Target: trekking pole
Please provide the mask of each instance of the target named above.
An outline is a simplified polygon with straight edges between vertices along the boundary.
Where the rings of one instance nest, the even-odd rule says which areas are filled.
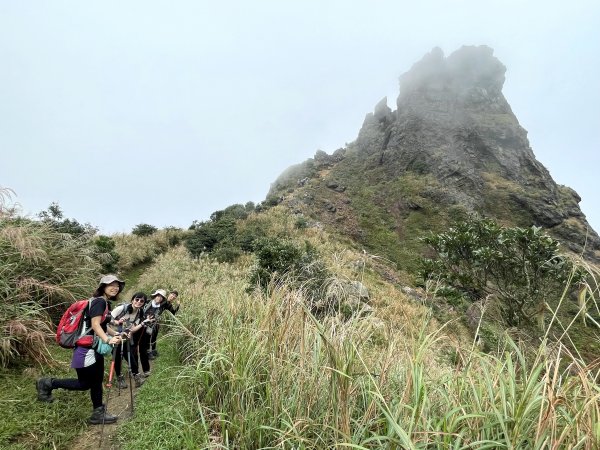
[[[110,396],[110,390],[112,387],[112,380],[114,372],[114,367],[117,347],[115,346],[112,352],[112,358],[109,373],[108,383],[106,385],[107,390],[106,401],[104,407],[104,412],[102,420],[99,448],[103,447],[102,446],[103,434],[104,430],[106,413],[108,409],[108,405]]]
[[[128,336],[126,347],[128,355],[127,354],[128,360],[129,384],[130,392],[130,399],[131,405],[130,410],[132,415],[134,410],[133,401],[133,383],[132,376],[131,355],[131,346],[129,337]]]
[[[118,388],[118,396],[120,396],[121,390],[121,384],[120,380],[122,379],[123,375],[122,376],[123,368],[123,350],[124,346],[123,339],[121,339],[120,346],[120,373],[118,376],[117,384]]]
[[[112,387],[112,381],[114,373],[115,360],[117,348],[116,345],[113,349],[112,353],[112,357],[109,374],[109,378],[107,383],[106,385],[107,389]]]
[[[120,370],[118,375],[117,373],[118,380],[117,378],[118,394],[119,398],[120,397],[121,389],[121,383],[120,381],[122,376],[123,362],[123,350],[122,329],[122,324],[119,324],[117,330],[118,330],[118,334],[121,338],[120,345],[120,362],[119,366]]]

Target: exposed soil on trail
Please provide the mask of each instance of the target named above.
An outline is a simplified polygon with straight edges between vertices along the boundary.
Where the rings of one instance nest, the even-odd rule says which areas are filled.
[[[76,439],[71,443],[71,448],[79,450],[118,450],[120,447],[117,437],[117,426],[128,420],[132,417],[131,398],[131,392],[129,387],[119,390],[115,382],[111,388],[104,388],[104,399],[108,406],[107,410],[109,414],[118,416],[117,422],[113,424],[97,425],[89,425],[87,429]],[[133,405],[135,409],[135,397],[137,393],[137,388],[133,387]],[[131,381],[127,378],[127,385]],[[108,392],[108,402],[106,400]]]

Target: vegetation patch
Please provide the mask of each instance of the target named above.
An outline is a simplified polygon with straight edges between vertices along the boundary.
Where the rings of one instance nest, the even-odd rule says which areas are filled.
[[[56,390],[53,394],[56,400],[50,404],[37,401],[37,393],[35,383],[38,377],[42,376],[42,370],[27,365],[22,363],[9,369],[0,369],[0,381],[3,387],[0,393],[0,405],[3,419],[0,423],[0,449],[39,449],[44,448],[69,449],[72,441],[86,428],[91,409],[88,392],[71,392]],[[69,367],[71,352],[52,345],[48,357],[56,364],[43,368],[56,377],[70,377],[75,375]]]

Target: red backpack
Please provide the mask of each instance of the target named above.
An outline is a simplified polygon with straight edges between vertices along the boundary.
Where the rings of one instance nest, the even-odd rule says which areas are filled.
[[[92,347],[94,335],[91,327],[87,330],[86,325],[87,314],[93,298],[91,299],[79,300],[70,305],[63,315],[58,326],[56,336],[56,341],[62,348],[75,348],[75,346],[86,347]],[[103,322],[108,312],[108,303],[106,309],[102,317]]]

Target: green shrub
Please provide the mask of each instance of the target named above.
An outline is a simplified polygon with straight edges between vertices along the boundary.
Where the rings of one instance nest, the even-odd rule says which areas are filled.
[[[236,247],[238,239],[236,223],[240,220],[247,218],[249,213],[255,210],[254,204],[250,202],[245,205],[237,204],[232,205],[224,209],[212,213],[208,221],[194,221],[190,228],[192,232],[187,238],[185,242],[185,246],[193,257],[198,257],[203,253],[210,253],[217,247]],[[241,248],[246,251],[251,246],[244,237]]]
[[[194,225],[193,232],[189,235],[185,241],[185,245],[192,257],[199,257],[202,253],[211,251],[218,242],[218,239],[216,231],[211,222],[203,222]]]
[[[233,263],[238,257],[242,255],[242,252],[240,248],[232,246],[226,246],[222,247],[217,247],[210,255],[218,261],[221,262]]]
[[[539,227],[521,228],[504,228],[492,220],[475,218],[458,223],[445,232],[423,238],[423,241],[432,247],[436,254],[435,259],[426,259],[422,261],[421,276],[425,279],[437,279],[447,286],[455,289],[471,300],[475,301],[491,294],[498,300],[502,316],[508,326],[515,326],[524,322],[531,323],[536,316],[543,314],[546,302],[560,297],[569,283],[574,283],[582,280],[583,274],[576,270],[571,261],[559,253],[559,242],[546,235]]]
[[[148,236],[152,235],[157,231],[158,231],[157,227],[147,224],[142,223],[135,226],[132,230],[132,234],[138,236]]]
[[[178,246],[183,240],[185,235],[185,231],[177,227],[169,226],[164,229],[167,235],[168,243],[170,247]]]
[[[279,283],[284,282],[296,289],[301,289],[311,306],[315,305],[324,297],[325,283],[331,276],[315,249],[307,241],[303,249],[291,241],[284,239],[268,237],[258,240],[255,245],[256,264],[252,270],[249,279],[251,289],[257,286],[266,291],[272,283]]]
[[[60,233],[66,233],[76,237],[85,236],[90,237],[94,235],[98,230],[90,224],[83,225],[74,219],[65,219],[63,212],[58,203],[54,202],[45,210],[41,211],[38,215],[42,222]]]
[[[97,249],[97,256],[102,264],[102,273],[113,273],[118,271],[118,264],[120,257],[115,248],[116,247],[116,243],[114,239],[110,237],[102,235],[100,235],[94,239],[94,243]]]
[[[308,221],[305,216],[301,216],[297,218],[294,224],[295,228],[298,229],[306,229],[308,226]]]

